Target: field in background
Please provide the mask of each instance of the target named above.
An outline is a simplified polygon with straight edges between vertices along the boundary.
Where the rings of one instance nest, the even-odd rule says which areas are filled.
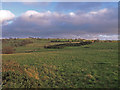
[[[52,88],[50,87],[58,88],[62,87],[62,88],[66,87],[67,88],[71,87],[72,88],[88,88],[92,87],[99,88],[109,88],[118,87],[118,42],[114,41],[89,41],[94,43],[92,43],[87,45],[75,46],[67,46],[61,49],[45,48],[45,46],[57,45],[69,43],[74,43],[85,42],[88,40],[84,40],[60,39],[42,39],[29,38],[25,39],[4,39],[3,42],[3,46],[2,63],[2,70],[3,88],[32,88],[30,87],[39,88]]]

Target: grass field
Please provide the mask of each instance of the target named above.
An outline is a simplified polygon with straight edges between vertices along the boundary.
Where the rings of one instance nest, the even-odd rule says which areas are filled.
[[[19,46],[15,47],[14,46],[15,52],[11,54],[2,54],[2,68],[3,88],[54,88],[84,88],[113,88],[118,87],[118,43],[116,42],[96,42],[88,45],[78,46],[73,47],[73,46],[62,48],[64,49],[45,49],[44,46],[47,45],[52,45],[56,44],[65,43],[66,42],[50,42],[50,39],[30,39],[33,42],[23,46]],[[21,42],[19,41],[24,39],[15,39],[17,40],[11,40],[3,42],[3,47],[8,46],[12,46],[16,42]]]

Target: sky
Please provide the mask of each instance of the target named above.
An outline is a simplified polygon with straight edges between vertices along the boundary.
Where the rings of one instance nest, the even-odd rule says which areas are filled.
[[[50,38],[73,38],[73,39],[77,38],[92,39],[111,40],[117,40],[118,38],[118,3],[116,2],[3,2],[2,4],[2,8],[0,11],[0,15],[1,21],[0,19],[0,24],[2,24],[2,37],[4,38],[17,37],[22,38],[31,37]]]

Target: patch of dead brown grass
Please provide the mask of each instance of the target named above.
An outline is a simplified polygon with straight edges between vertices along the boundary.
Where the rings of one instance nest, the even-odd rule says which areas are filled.
[[[22,73],[23,73],[23,70],[22,67],[19,65],[20,64],[12,60],[8,60],[4,61],[3,59],[2,66],[2,72],[14,71],[18,71]]]
[[[25,73],[30,77],[32,77],[38,80],[39,78],[39,74],[37,68],[33,67],[26,67],[28,68],[24,68]]]

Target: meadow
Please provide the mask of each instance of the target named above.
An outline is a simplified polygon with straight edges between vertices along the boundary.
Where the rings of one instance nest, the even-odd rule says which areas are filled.
[[[86,42],[85,40],[76,40],[68,39],[70,40],[62,39],[46,39],[26,38],[24,39],[4,39],[3,42],[3,49],[5,49],[3,54],[2,55],[2,72],[3,88],[117,88],[118,86],[118,42],[113,41],[109,42],[105,41],[97,41],[89,44],[78,46],[70,46],[70,45],[63,48],[45,48],[45,46],[59,45],[62,44],[71,43],[75,43],[83,41]],[[9,53],[5,53],[9,50],[8,49],[13,51]]]

